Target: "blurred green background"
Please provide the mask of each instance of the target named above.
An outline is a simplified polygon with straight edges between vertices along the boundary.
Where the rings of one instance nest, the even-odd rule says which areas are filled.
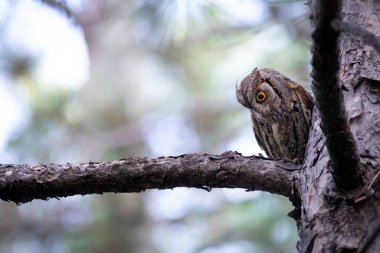
[[[302,1],[226,0],[26,0],[1,0],[0,5],[0,73],[0,163],[50,163],[105,161],[131,156],[145,156],[178,155],[184,153],[206,153],[218,154],[228,150],[235,150],[247,155],[262,153],[254,140],[248,111],[239,105],[235,98],[235,84],[244,78],[255,67],[273,67],[301,84],[308,86],[310,68],[308,6]],[[246,192],[241,189],[214,189],[210,192],[183,188],[171,190],[153,190],[138,194],[108,194],[93,196],[75,196],[59,200],[37,201],[18,206],[12,203],[0,202],[0,252],[29,253],[104,252],[147,253],[215,253],[296,252],[297,232],[295,222],[285,215],[293,208],[286,198],[261,192]]]

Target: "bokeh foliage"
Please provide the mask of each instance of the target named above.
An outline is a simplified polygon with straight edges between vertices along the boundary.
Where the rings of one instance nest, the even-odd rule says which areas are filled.
[[[253,67],[273,67],[298,82],[307,86],[308,81],[309,63],[307,7],[303,1],[282,1],[242,0],[238,1],[142,0],[129,1],[115,0],[50,1],[46,0],[8,0],[1,6],[0,34],[1,74],[8,92],[21,106],[23,120],[10,137],[1,157],[8,162],[17,163],[79,162],[111,160],[129,156],[149,156],[172,155],[195,152],[220,153],[233,148],[248,155],[257,153],[258,149],[251,130],[248,112],[235,101],[235,84],[251,71]],[[0,212],[3,218],[0,224],[0,252],[6,252],[197,252],[201,253],[224,252],[296,252],[297,233],[295,223],[286,215],[292,208],[288,199],[261,192],[245,192],[241,190],[215,190],[211,192],[189,189],[175,189],[171,191],[150,191],[139,194],[106,194],[102,196],[77,196],[60,200],[36,201],[18,207],[10,203],[0,203]],[[90,66],[87,81],[74,87],[40,79],[38,72],[42,52],[30,50],[27,36],[11,36],[15,13],[27,3],[32,3],[45,12],[54,12],[80,33],[86,45]],[[64,68],[58,64],[49,68]]]

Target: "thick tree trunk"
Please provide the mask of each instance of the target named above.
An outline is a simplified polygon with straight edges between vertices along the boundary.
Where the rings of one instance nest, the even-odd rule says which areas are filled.
[[[305,160],[300,180],[300,195],[302,203],[300,225],[300,241],[299,248],[300,252],[355,252],[365,244],[374,228],[379,225],[380,203],[380,180],[375,177],[380,168],[380,81],[379,56],[375,50],[367,45],[358,37],[348,34],[342,34],[339,44],[340,52],[340,77],[349,125],[356,141],[362,167],[362,173],[367,186],[375,179],[371,187],[364,187],[363,192],[343,193],[337,192],[331,174],[331,164],[325,144],[325,138],[320,126],[320,122],[317,111],[314,112],[314,123],[311,132]],[[345,0],[342,7],[342,20],[358,25],[380,36],[380,3],[375,0],[360,1],[356,0]],[[380,246],[380,237],[377,237],[366,252],[379,252]],[[311,4],[312,11],[318,0],[313,0]]]

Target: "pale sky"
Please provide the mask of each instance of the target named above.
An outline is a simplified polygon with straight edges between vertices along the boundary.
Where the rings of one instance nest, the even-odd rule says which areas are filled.
[[[0,1],[0,23],[10,10],[6,37],[19,48],[38,56],[38,62],[33,76],[35,85],[39,85],[53,89],[57,87],[68,89],[79,89],[88,81],[90,64],[85,41],[79,27],[59,12],[34,0],[21,0],[17,1]],[[231,50],[231,56],[216,68],[213,76],[222,80],[214,82],[230,85],[223,90],[231,91],[229,96],[234,96],[234,91],[230,84],[235,84],[237,80],[233,79],[237,76],[243,77],[250,70],[252,63],[259,66],[263,59],[269,52],[277,50],[292,42],[280,25],[267,28],[264,32],[257,34],[255,40],[249,41],[236,50]],[[0,115],[6,124],[0,124],[0,159],[4,162],[11,162],[12,158],[7,156],[4,152],[4,148],[12,133],[15,133],[25,125],[30,114],[26,104],[20,104],[19,94],[12,89],[13,82],[0,75],[0,82],[6,85],[0,85]],[[226,17],[235,17],[232,21],[238,24],[257,24],[268,14],[266,5],[260,0],[239,0],[235,1],[225,0],[197,0],[192,3],[203,4],[215,3],[223,8]],[[255,142],[249,120],[249,114],[247,110],[247,127],[241,130],[235,139],[226,145],[226,150],[238,150],[245,155],[263,153]],[[151,150],[156,156],[159,152],[170,153],[174,151],[183,152],[176,147],[183,146],[180,138],[163,136],[163,132],[158,129],[156,135],[147,136],[147,145],[151,142],[157,143],[157,138],[161,138],[166,145],[160,145],[161,150]],[[177,0],[175,13],[179,16],[177,21],[181,23],[181,18],[190,6],[191,1]],[[261,53],[253,54],[254,58],[241,57],[242,53],[241,47],[248,51]],[[190,148],[196,152],[200,141],[195,139]],[[82,0],[69,0],[73,4],[79,4]],[[163,120],[161,126],[165,129],[165,124]],[[8,9],[11,2],[13,9]],[[170,126],[177,126],[171,122]],[[170,144],[168,139],[174,140]],[[176,133],[174,128],[172,134]],[[179,129],[184,129],[180,125]]]
[[[89,61],[85,42],[79,29],[59,13],[44,5],[39,4],[38,1],[28,0],[21,0],[13,3],[17,7],[11,10],[10,18],[6,35],[9,40],[16,45],[16,48],[20,48],[39,56],[37,67],[33,76],[37,81],[38,85],[51,86],[59,86],[68,89],[78,89],[85,83],[88,78],[89,70]],[[0,113],[2,120],[5,124],[0,124],[0,158],[4,163],[8,160],[12,160],[7,154],[3,154],[5,146],[11,134],[21,128],[28,117],[29,113],[25,105],[21,105],[16,93],[7,87],[13,85],[14,80],[8,80],[7,78],[0,76]],[[1,1],[0,6],[0,17],[3,17],[9,10],[9,6],[8,1]]]
[[[7,37],[14,41],[18,47],[22,48],[39,56],[37,67],[33,76],[36,80],[36,84],[51,87],[58,86],[67,89],[78,89],[86,83],[89,73],[89,59],[85,42],[79,28],[57,11],[34,0],[19,0],[12,8],[11,18],[7,32]],[[0,158],[4,162],[12,159],[6,156],[3,152],[10,135],[23,127],[23,122],[27,121],[29,113],[25,105],[21,105],[15,94],[4,85],[0,85],[0,114],[2,118],[8,124],[0,124]],[[238,22],[254,24],[260,21],[266,13],[263,5],[261,1],[242,0],[238,1],[220,0],[212,1],[224,7],[227,16],[239,17],[234,21]],[[252,154],[252,149],[259,150],[257,145],[252,147],[252,141],[253,137],[248,140],[244,136],[230,143],[227,148],[236,149],[236,145],[247,147],[242,150],[243,153]],[[0,18],[9,11],[9,1],[2,1],[0,4]],[[177,1],[178,12],[181,12],[180,4],[187,1]],[[9,80],[0,77],[0,82],[9,84]],[[75,4],[80,2],[80,0],[71,0],[70,2]],[[252,9],[256,14],[252,16]],[[211,1],[205,0],[204,4]],[[238,63],[232,65],[238,67]],[[235,15],[238,11],[239,15]]]

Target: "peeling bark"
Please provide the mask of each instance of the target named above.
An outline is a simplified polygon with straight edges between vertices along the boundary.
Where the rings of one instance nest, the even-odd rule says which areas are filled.
[[[162,157],[150,159],[132,157],[115,161],[98,163],[92,162],[84,164],[55,164],[28,166],[30,165],[0,165],[0,196],[2,200],[12,201],[20,204],[36,199],[46,199],[88,194],[111,192],[139,192],[149,189],[171,189],[175,187],[192,187],[204,189],[209,191],[213,188],[243,188],[250,191],[257,190],[262,190],[286,196],[296,201],[297,197],[294,187],[294,181],[300,169],[300,165],[256,157],[245,157],[236,152],[226,152],[221,155],[197,154],[189,154],[176,157]]]

